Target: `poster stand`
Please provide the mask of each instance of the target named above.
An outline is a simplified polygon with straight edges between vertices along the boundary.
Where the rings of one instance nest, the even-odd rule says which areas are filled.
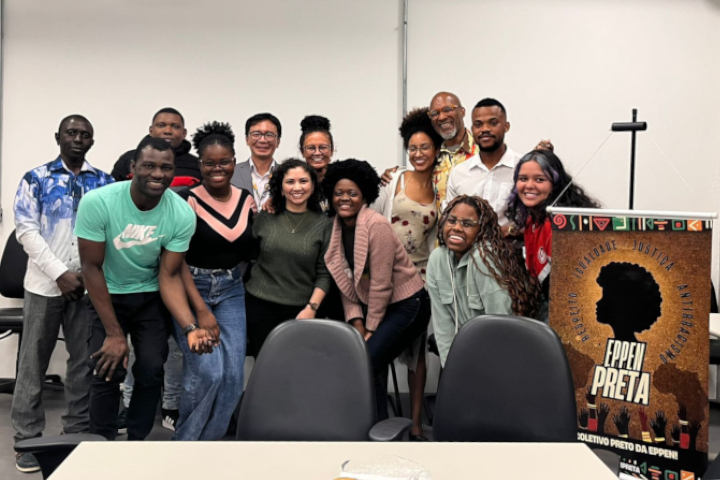
[[[634,194],[635,172],[636,137],[636,132],[647,130],[647,122],[637,122],[637,109],[632,109],[632,122],[617,122],[612,124],[611,129],[614,132],[631,131],[631,147],[630,170],[629,193],[629,208],[631,211],[634,207]]]
[[[552,208],[552,280],[550,286],[550,324],[559,336],[567,353],[575,387],[579,440],[592,446],[611,450],[620,455],[620,478],[640,478],[670,480],[693,480],[701,477],[707,467],[709,414],[708,385],[710,283],[713,213],[655,212],[649,211]]]

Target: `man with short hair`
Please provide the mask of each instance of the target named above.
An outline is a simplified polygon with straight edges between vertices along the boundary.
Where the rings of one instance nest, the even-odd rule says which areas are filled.
[[[128,352],[127,335],[131,336],[136,358],[133,368],[135,383],[127,418],[128,440],[143,440],[152,429],[163,378],[163,364],[166,360],[172,316],[183,330],[191,350],[197,353],[210,352],[216,340],[206,330],[197,328],[193,314],[190,310],[181,274],[184,257],[195,229],[196,218],[194,212],[182,198],[168,190],[174,176],[174,154],[170,144],[158,138],[146,137],[137,147],[131,169],[133,176],[131,182],[120,182],[87,195],[79,205],[75,232],[79,239],[80,258],[88,292],[92,302],[88,310],[92,324],[89,345],[94,372],[90,387],[90,431],[114,440],[117,433],[119,386],[125,376]]]
[[[486,200],[498,215],[498,221],[505,235],[517,236],[518,232],[512,231],[510,223],[505,215],[508,199],[513,187],[513,173],[520,156],[514,153],[504,142],[504,137],[511,127],[507,120],[506,109],[498,100],[486,98],[477,103],[472,112],[472,120],[471,129],[475,142],[479,147],[479,152],[467,161],[454,167],[450,173],[447,185],[447,194],[443,207],[456,196],[463,195],[478,196]]]
[[[175,155],[175,175],[171,187],[193,186],[200,183],[202,178],[199,167],[199,159],[190,153],[191,145],[186,139],[187,133],[183,115],[177,110],[169,106],[158,111],[153,117],[148,137],[160,138],[169,143]],[[162,425],[173,431],[179,415],[179,404],[182,391],[183,361],[182,353],[174,339],[170,337],[168,341],[169,350],[168,358],[164,366],[165,377],[161,409],[162,417]],[[131,401],[134,382],[132,369],[128,369],[127,377],[123,385],[123,402],[125,409],[121,412],[118,422],[118,433],[123,434],[127,431],[126,422],[127,410]],[[136,151],[131,149],[120,157],[113,170],[113,176],[118,181],[131,180],[130,165],[134,158]],[[134,360],[134,353],[131,346],[130,359],[130,365]]]
[[[149,137],[161,138],[170,144],[175,154],[175,177],[173,186],[192,186],[200,183],[203,179],[198,166],[199,159],[190,153],[191,145],[186,139],[187,133],[185,126],[184,118],[178,110],[167,106],[158,111],[153,117],[149,130]],[[116,181],[130,180],[131,176],[130,165],[134,158],[135,150],[130,150],[122,155],[115,164],[112,173]]]
[[[441,146],[436,164],[434,168],[434,184],[437,207],[440,211],[446,196],[447,181],[452,168],[477,154],[478,148],[471,133],[465,127],[464,122],[465,110],[460,100],[455,94],[448,92],[439,92],[432,99],[428,111],[433,127],[444,140]],[[396,171],[398,167],[394,167],[385,171],[382,177],[383,184],[389,183],[392,178],[392,173]]]
[[[91,166],[84,157],[93,145],[93,127],[87,119],[80,115],[71,115],[62,120],[55,138],[60,148],[60,156],[51,162],[27,172],[21,181],[15,198],[14,209],[17,238],[29,257],[24,283],[23,338],[19,354],[19,364],[11,414],[16,441],[41,436],[45,426],[45,414],[42,401],[42,392],[48,365],[62,325],[68,357],[65,384],[65,397],[68,406],[61,418],[62,431],[70,434],[88,431],[88,396],[90,381],[90,371],[87,365],[87,309],[84,297],[85,282],[81,272],[77,243],[73,230],[78,204],[85,193],[113,182],[113,178],[108,174]],[[32,454],[17,455],[16,468],[24,473],[38,471],[40,467]]]
[[[269,196],[269,179],[276,165],[274,154],[280,143],[282,129],[279,119],[270,113],[259,113],[249,118],[246,122],[245,128],[246,144],[250,147],[251,155],[247,161],[237,164],[231,183],[238,188],[244,189],[251,193],[259,209],[266,203]]]

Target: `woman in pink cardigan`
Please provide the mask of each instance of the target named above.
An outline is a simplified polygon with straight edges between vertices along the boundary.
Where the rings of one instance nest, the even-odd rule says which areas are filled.
[[[335,216],[330,243],[325,256],[325,262],[341,293],[346,321],[355,327],[366,341],[374,371],[378,416],[379,421],[388,417],[386,379],[388,365],[405,349],[427,329],[430,313],[429,299],[422,280],[385,216],[367,207],[378,198],[380,179],[372,166],[364,161],[350,159],[330,164],[323,182],[326,198],[330,199],[331,211]]]

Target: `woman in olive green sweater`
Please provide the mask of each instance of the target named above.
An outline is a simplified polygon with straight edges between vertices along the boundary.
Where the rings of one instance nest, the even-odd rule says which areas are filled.
[[[444,366],[453,340],[460,327],[469,320],[479,315],[490,314],[511,314],[534,317],[538,304],[538,282],[530,276],[518,257],[503,237],[495,212],[486,201],[480,198],[463,195],[452,200],[440,217],[438,230],[439,246],[430,255],[427,268],[426,285],[431,301],[433,327],[442,365]]]
[[[320,211],[319,190],[316,173],[306,162],[290,158],[275,169],[269,183],[270,195],[274,213],[261,212],[253,223],[253,235],[259,243],[259,256],[251,272],[251,277],[246,286],[246,304],[248,335],[248,355],[257,357],[266,338],[275,327],[286,320],[315,318],[317,310],[330,286],[330,275],[325,265],[324,256],[329,244],[332,222]]]

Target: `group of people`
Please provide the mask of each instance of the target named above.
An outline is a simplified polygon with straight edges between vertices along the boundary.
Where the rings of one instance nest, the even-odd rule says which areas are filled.
[[[129,440],[143,440],[150,432],[164,388],[163,413],[177,440],[214,440],[224,437],[242,394],[245,356],[260,356],[265,339],[277,325],[290,319],[330,318],[353,325],[366,343],[375,378],[378,420],[387,417],[386,387],[388,365],[398,357],[407,365],[413,421],[410,440],[424,440],[420,413],[426,374],[427,327],[431,319],[443,366],[458,328],[480,314],[512,314],[545,320],[551,258],[551,228],[544,208],[549,205],[594,207],[598,204],[572,182],[549,141],[541,141],[534,150],[520,158],[503,141],[510,127],[504,106],[495,99],[483,99],[472,109],[470,130],[464,125],[465,110],[457,96],[442,91],[433,97],[429,106],[411,111],[402,121],[400,132],[412,169],[388,169],[380,176],[367,161],[352,159],[333,161],[334,142],[328,118],[314,115],[303,118],[298,146],[301,157],[278,162],[273,157],[283,135],[280,120],[266,112],[247,119],[244,133],[251,155],[246,162],[236,163],[235,134],[228,123],[208,122],[191,135],[197,157],[191,154],[183,117],[176,109],[164,108],[153,117],[148,136],[118,160],[111,176],[90,165],[84,157],[93,144],[93,125],[79,114],[63,118],[56,136],[60,157],[25,174],[15,200],[16,235],[30,258],[25,280],[24,331],[12,416],[16,441],[41,435],[45,425],[41,394],[44,378],[60,325],[64,331],[69,357],[65,388],[68,407],[62,417],[63,433],[92,432],[113,440],[126,427]],[[37,471],[37,461],[28,453],[15,460],[20,471]],[[118,414],[122,383],[126,409]]]

